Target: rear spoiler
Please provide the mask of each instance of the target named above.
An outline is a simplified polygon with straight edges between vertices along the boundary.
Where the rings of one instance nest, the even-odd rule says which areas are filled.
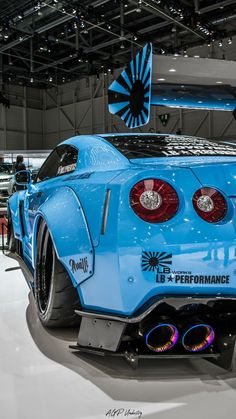
[[[158,56],[152,54],[152,44],[148,43],[144,47],[134,58],[121,73],[116,80],[111,83],[108,90],[108,105],[110,113],[117,115],[122,119],[127,127],[134,128],[147,124],[150,118],[150,111],[151,105],[179,108],[210,110],[231,111],[236,119],[236,87],[232,86],[232,79],[230,79],[230,74],[236,74],[236,63],[210,59],[197,59],[193,58]],[[165,78],[162,78],[162,82],[168,79],[165,83],[157,83],[160,66]],[[181,83],[168,82],[176,79],[175,72],[178,77],[182,79]],[[170,65],[178,68],[171,68]],[[186,80],[191,81],[186,84]]]

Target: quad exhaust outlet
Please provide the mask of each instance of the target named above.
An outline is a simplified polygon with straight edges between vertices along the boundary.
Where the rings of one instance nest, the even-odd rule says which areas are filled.
[[[168,323],[160,323],[149,329],[144,336],[146,345],[148,349],[152,351],[157,353],[161,353],[169,350],[175,346],[179,340],[179,331],[175,325]],[[198,323],[187,327],[182,335],[182,345],[185,350],[189,352],[199,352],[204,350],[208,348],[213,342],[215,338],[215,334],[214,330],[210,325],[202,323]]]
[[[161,353],[166,351],[172,348],[177,342],[179,337],[179,333],[177,328],[174,325],[166,323],[162,323],[157,325],[148,331],[145,338],[146,340],[146,345],[150,350],[155,352],[157,353]]]
[[[213,342],[215,337],[215,333],[213,328],[209,325],[205,324],[195,324],[185,331],[182,338],[182,344],[185,349],[190,352],[197,352],[202,351],[208,348]]]

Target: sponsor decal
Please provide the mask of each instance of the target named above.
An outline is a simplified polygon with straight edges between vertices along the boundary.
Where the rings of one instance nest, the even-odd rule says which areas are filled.
[[[163,267],[163,268],[172,264],[172,254],[169,254],[165,252],[148,252],[144,251],[142,254],[142,270],[145,271],[153,271],[153,272],[158,270],[158,267]]]
[[[230,145],[223,143],[218,143],[197,138],[197,139],[185,137],[166,137],[162,142],[162,147],[161,154],[165,156],[202,156],[236,156],[236,149],[234,145]]]
[[[59,175],[63,174],[68,173],[75,170],[76,166],[76,164],[74,163],[69,165],[62,167],[64,166],[59,166],[57,173]]]
[[[78,262],[77,263],[74,259],[70,259],[69,263],[71,270],[73,274],[77,272],[78,270],[82,270],[85,273],[87,273],[89,267],[87,257],[83,258],[80,258]]]
[[[213,284],[224,285],[230,284],[230,275],[215,275],[195,274],[190,271],[178,271],[172,270],[172,254],[164,252],[143,251],[142,256],[141,265],[142,271],[155,272],[156,276],[156,283],[163,284],[168,283],[177,284],[200,285],[209,285]]]
[[[66,179],[64,181],[72,180],[77,179],[75,180],[82,179],[89,179],[94,172],[84,172],[86,173],[79,174],[75,174],[70,176]]]

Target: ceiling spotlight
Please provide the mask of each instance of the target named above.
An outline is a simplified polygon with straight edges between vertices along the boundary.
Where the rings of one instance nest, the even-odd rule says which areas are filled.
[[[31,84],[32,83],[34,82],[34,78],[32,76],[30,79]]]
[[[219,40],[219,47],[222,47],[223,45],[222,39],[220,42]]]
[[[142,11],[142,7],[141,9],[142,5],[142,0],[138,0],[137,9],[136,7],[136,12],[139,13]]]
[[[23,18],[23,13],[22,12],[18,12],[18,16],[17,16],[19,20],[22,20]]]
[[[168,70],[170,71],[168,72],[176,72],[176,69],[172,68]]]
[[[4,35],[4,39],[6,40],[10,37],[9,36],[6,32]]]
[[[138,39],[138,38],[135,34],[133,37],[134,42],[135,41],[139,40]]]
[[[124,43],[122,42],[121,41],[120,48],[120,49],[124,49],[125,47]]]
[[[88,34],[88,29],[85,27],[81,32],[81,33],[86,34]]]
[[[231,45],[232,44],[232,40],[231,36],[228,40],[228,44]]]

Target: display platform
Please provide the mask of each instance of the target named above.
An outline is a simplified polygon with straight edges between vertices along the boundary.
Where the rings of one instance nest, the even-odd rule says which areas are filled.
[[[133,370],[123,359],[103,358],[85,355],[74,355],[68,348],[76,339],[78,330],[55,330],[44,329],[36,315],[33,300],[29,294],[29,289],[16,261],[0,253],[0,343],[1,347],[0,362],[1,390],[0,395],[1,417],[15,419],[100,419],[110,417],[160,419],[193,418],[206,417],[206,412],[216,419],[222,419],[226,413],[229,418],[234,417],[235,403],[236,374],[229,373],[203,360],[141,360],[138,370]]]

